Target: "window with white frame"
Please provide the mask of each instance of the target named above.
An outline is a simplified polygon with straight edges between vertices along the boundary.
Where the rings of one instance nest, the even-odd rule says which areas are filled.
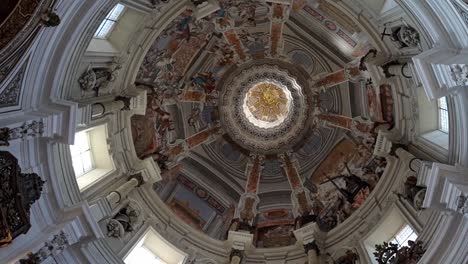
[[[187,255],[174,246],[168,242],[157,232],[153,228],[149,227],[133,248],[127,255],[124,259],[124,264],[180,264],[184,263]]]
[[[142,264],[140,263],[149,264],[168,264],[162,260],[152,252],[144,246],[142,245],[143,246],[136,247],[132,253],[132,256],[126,259],[125,262],[127,264]]]
[[[107,125],[100,125],[89,129],[75,133],[75,141],[73,145],[70,145],[70,150],[73,168],[80,190],[86,188],[102,178],[115,170],[115,166],[108,149],[107,138]]]
[[[73,166],[76,177],[79,177],[90,171],[94,168],[93,159],[89,137],[88,131],[83,131],[75,134],[75,141],[74,145],[71,145],[70,148],[72,159]]]
[[[439,130],[443,132],[448,133],[449,129],[449,123],[448,110],[446,97],[443,97],[438,99],[438,114]]]
[[[388,242],[392,243],[397,244],[399,248],[406,246],[408,246],[408,241],[415,241],[418,237],[414,230],[408,225],[407,224],[403,226],[400,229]]]
[[[121,4],[117,4],[108,14],[105,18],[101,23],[98,29],[94,34],[94,38],[103,39],[107,39],[115,26],[116,23],[123,13],[125,9],[125,6]]]
[[[414,241],[417,239],[417,234],[410,224],[410,219],[405,218],[401,210],[396,206],[394,206],[384,215],[379,223],[373,227],[371,231],[363,239],[363,245],[366,252],[367,252],[372,264],[379,264],[375,258],[374,253],[376,250],[376,245],[381,245],[385,242],[390,242],[398,245],[399,247],[406,246],[409,240]]]

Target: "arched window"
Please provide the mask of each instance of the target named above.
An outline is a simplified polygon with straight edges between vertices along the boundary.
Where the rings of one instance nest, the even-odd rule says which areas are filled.
[[[449,125],[448,112],[447,102],[446,97],[443,97],[438,99],[438,106],[439,126],[439,130],[443,132],[448,133],[449,129]]]
[[[94,34],[94,38],[103,39],[107,39],[112,31],[115,25],[125,9],[125,6],[121,4],[117,4],[108,14],[105,18],[101,23],[98,29]]]

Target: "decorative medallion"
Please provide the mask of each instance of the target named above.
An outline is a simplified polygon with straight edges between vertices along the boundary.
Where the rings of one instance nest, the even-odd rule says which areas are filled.
[[[280,84],[276,84],[272,82],[262,82],[252,87],[247,93],[245,97],[243,107],[244,113],[251,123],[262,128],[269,128],[274,127],[282,123],[286,118],[291,106],[291,93],[284,86],[280,88]]]
[[[280,153],[293,148],[301,141],[307,129],[309,114],[309,107],[307,96],[302,87],[307,87],[306,73],[297,69],[291,64],[275,60],[264,59],[248,63],[230,72],[220,83],[221,94],[220,101],[220,116],[224,131],[241,147],[251,152],[266,154]]]

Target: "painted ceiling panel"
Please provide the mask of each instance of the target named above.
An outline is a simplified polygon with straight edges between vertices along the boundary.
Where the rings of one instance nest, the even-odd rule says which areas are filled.
[[[135,82],[139,88],[148,90],[148,103],[146,115],[132,117],[133,138],[139,158],[152,157],[163,169],[164,180],[156,190],[177,215],[196,228],[215,238],[241,223],[256,227],[257,247],[274,247],[295,243],[291,228],[300,215],[312,214],[323,230],[330,230],[342,222],[361,205],[375,185],[386,162],[371,158],[375,136],[374,121],[365,116],[354,119],[350,117],[350,95],[347,83],[356,75],[359,80],[361,70],[356,64],[372,47],[357,20],[335,4],[325,1],[293,5],[266,1],[220,1],[217,10],[198,19],[198,10],[187,9],[174,19],[152,43],[141,65]],[[367,104],[353,105],[354,112],[368,113]],[[257,87],[275,87],[271,89],[261,89]]]

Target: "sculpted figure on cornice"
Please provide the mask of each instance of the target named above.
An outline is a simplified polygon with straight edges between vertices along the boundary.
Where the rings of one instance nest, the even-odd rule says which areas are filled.
[[[385,28],[382,34],[382,37],[387,36],[389,36],[392,41],[397,44],[400,49],[407,48],[415,48],[419,47],[421,41],[419,32],[414,28],[408,25],[401,25],[397,26],[390,29],[392,31],[389,33],[387,32],[387,28]]]
[[[43,132],[44,128],[44,124],[40,121],[31,120],[25,123],[19,127],[10,128],[6,127],[0,128],[0,146],[9,146],[11,140],[19,139],[23,140],[30,137],[40,136]]]
[[[464,64],[460,65],[461,64],[456,64],[451,66],[452,80],[456,82],[457,85],[468,85],[468,64]]]
[[[27,257],[19,260],[19,264],[37,264],[44,263],[48,258],[52,256],[57,255],[67,247],[70,245],[67,234],[62,231],[61,232],[53,236],[53,238],[45,242],[43,246],[39,250],[35,252],[28,252]]]
[[[108,94],[112,93],[112,84],[115,80],[120,69],[121,69],[121,65],[117,63],[108,68],[102,67],[94,68],[90,65],[88,69],[84,72],[78,80],[80,86],[83,91],[83,96],[86,97],[93,95],[97,97],[103,94]]]
[[[141,208],[133,201],[129,201],[127,205],[120,209],[118,213],[111,219],[107,222],[107,236],[117,238],[122,238],[129,237],[129,233],[135,232],[142,224],[143,219],[142,212]]]

